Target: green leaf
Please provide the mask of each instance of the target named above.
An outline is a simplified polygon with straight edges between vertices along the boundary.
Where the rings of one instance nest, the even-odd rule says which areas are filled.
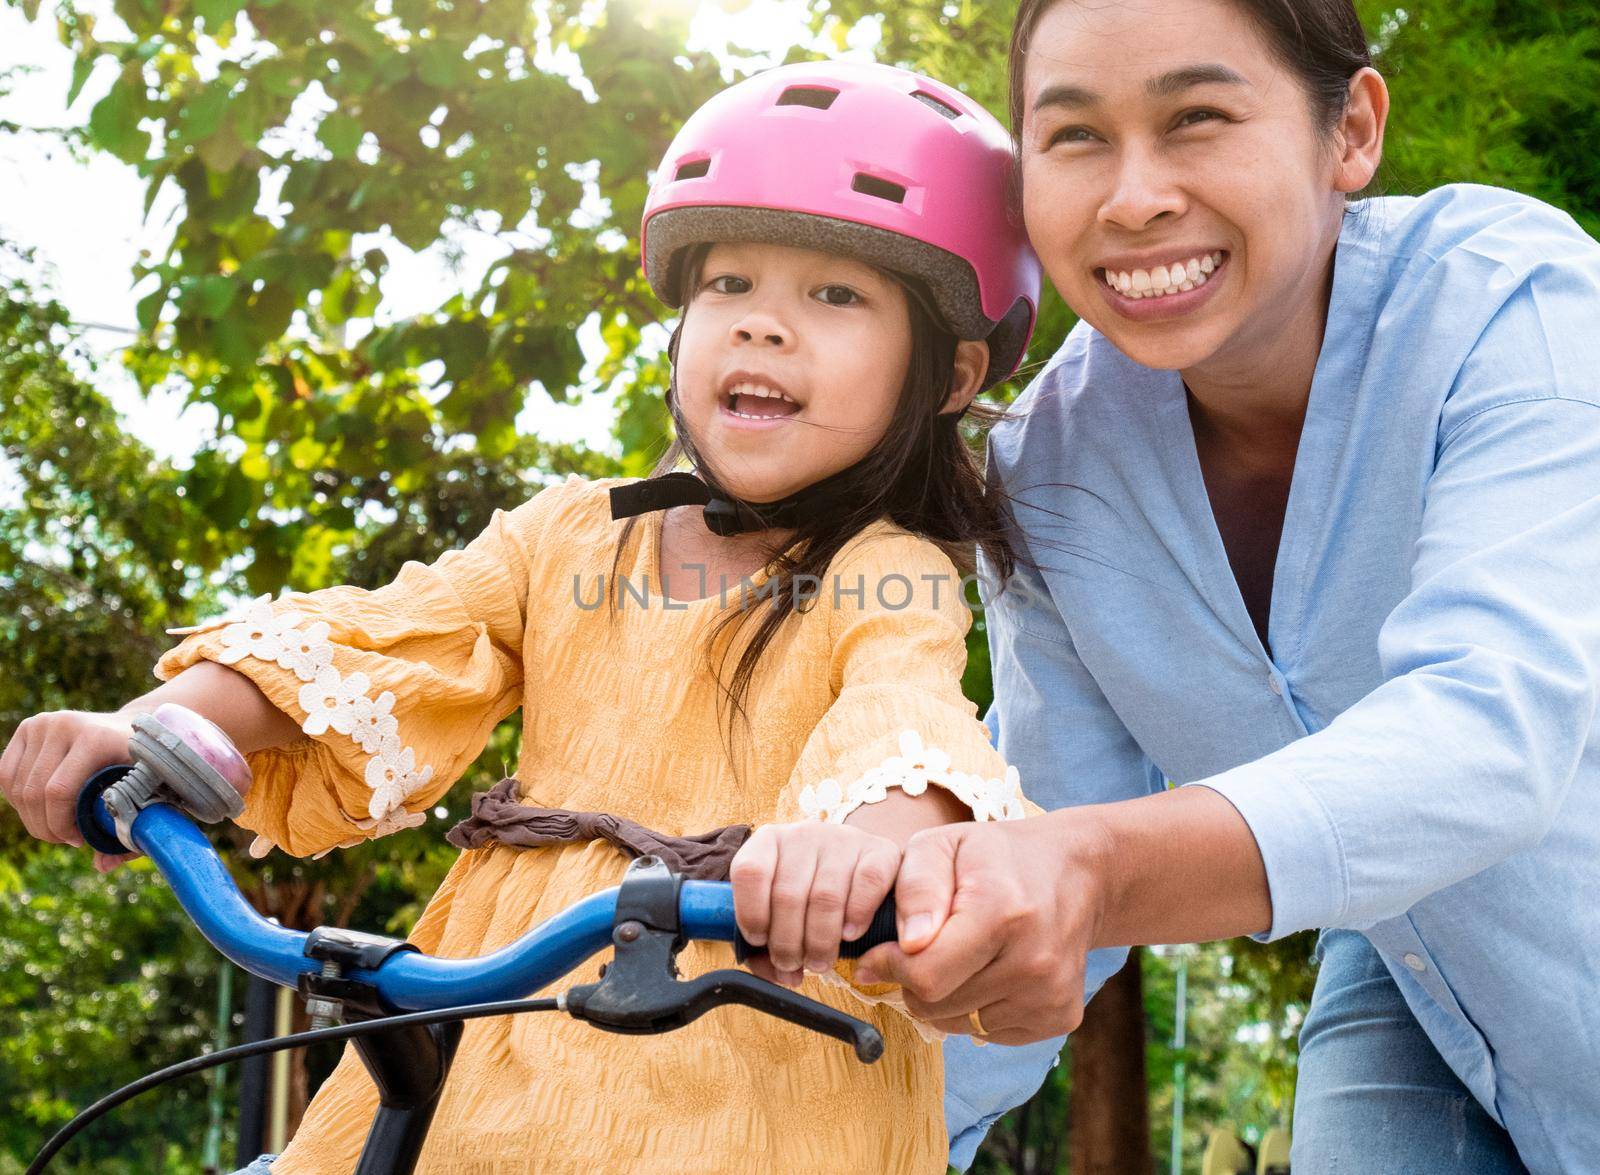
[[[218,359],[238,371],[254,366],[259,353],[258,347],[252,342],[250,330],[237,309],[217,322],[209,334]]]
[[[500,458],[512,451],[517,441],[516,431],[510,421],[495,421],[480,430],[478,436],[478,452],[489,458]]]
[[[291,322],[296,303],[294,295],[287,287],[270,283],[251,299],[251,317],[257,336],[265,340],[277,339],[283,335]]]
[[[237,466],[228,470],[219,488],[220,492],[213,503],[213,522],[224,528],[236,526],[250,513],[256,492],[251,485],[265,480],[268,475],[265,459],[259,452],[246,453]]]
[[[417,62],[418,77],[428,85],[442,89],[449,89],[464,83],[470,75],[470,64],[466,61],[462,52],[462,46],[451,41],[431,41],[418,46],[413,54]]]
[[[98,57],[90,52],[81,52],[74,61],[68,93],[66,99],[66,104],[69,108],[77,99],[98,61]]]
[[[208,86],[192,101],[184,105],[180,125],[186,140],[192,143],[199,143],[216,133],[228,113],[231,100],[231,86],[219,81]]]
[[[304,89],[304,79],[301,75],[301,66],[299,61],[278,57],[263,62],[252,69],[252,82],[266,93],[279,98],[294,98]]]
[[[162,188],[169,177],[170,164],[164,161],[151,168],[146,181],[146,190],[142,212],[147,219]]]
[[[481,323],[474,321],[450,321],[432,333],[437,356],[444,364],[444,378],[451,381],[460,380],[475,370],[484,359],[487,348],[487,335]]]
[[[168,289],[163,285],[141,298],[136,305],[136,320],[141,330],[147,334],[154,330],[159,320],[159,315],[168,298]]]
[[[335,110],[324,117],[317,130],[317,137],[336,159],[353,159],[364,135],[364,127],[356,118]]]
[[[194,0],[194,12],[204,21],[207,31],[214,34],[237,15],[245,6],[243,0]]]
[[[266,456],[259,447],[252,447],[240,459],[235,471],[242,477],[257,482],[263,482],[270,476],[271,468]]]
[[[197,153],[208,169],[214,173],[225,173],[231,171],[241,160],[247,148],[229,124],[225,123],[221,129],[198,144]]]
[[[186,300],[198,314],[205,318],[216,319],[222,316],[232,302],[235,292],[235,285],[228,277],[213,274],[202,277],[195,284],[190,295]]]
[[[288,455],[291,463],[294,467],[303,471],[317,468],[327,451],[327,447],[310,436],[302,436],[290,446]]]
[[[140,127],[140,112],[126,85],[118,84],[92,108],[88,122],[90,133],[96,144],[125,162],[136,163],[143,161],[149,150],[150,138]]]

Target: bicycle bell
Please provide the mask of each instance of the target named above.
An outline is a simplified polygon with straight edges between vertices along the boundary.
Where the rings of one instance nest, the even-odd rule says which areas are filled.
[[[106,853],[122,853],[133,847],[130,827],[139,812],[154,803],[171,803],[204,823],[215,823],[243,812],[243,797],[252,782],[250,767],[229,738],[214,724],[183,706],[165,702],[152,713],[135,717],[130,745],[134,763],[105,768],[90,779],[80,794],[80,811],[100,798],[115,825],[120,844],[106,846],[87,833],[96,827],[94,821],[78,821],[92,847]]]

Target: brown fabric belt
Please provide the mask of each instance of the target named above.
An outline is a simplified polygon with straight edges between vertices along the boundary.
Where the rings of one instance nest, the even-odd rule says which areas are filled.
[[[473,796],[470,816],[451,828],[445,838],[460,849],[478,848],[493,842],[513,847],[533,848],[603,839],[630,857],[653,855],[663,859],[673,871],[693,880],[727,880],[733,857],[751,833],[750,825],[727,826],[693,836],[677,837],[659,833],[612,814],[526,806],[517,801],[518,780],[509,777],[489,790]]]

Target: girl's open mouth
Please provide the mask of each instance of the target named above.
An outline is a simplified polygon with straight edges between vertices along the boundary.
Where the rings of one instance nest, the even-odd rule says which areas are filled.
[[[754,421],[772,421],[792,416],[800,410],[800,405],[785,394],[764,386],[746,383],[737,385],[729,390],[722,398],[722,406],[725,411],[736,418]]]

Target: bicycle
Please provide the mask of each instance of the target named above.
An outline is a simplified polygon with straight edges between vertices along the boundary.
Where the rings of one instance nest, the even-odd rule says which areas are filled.
[[[167,704],[136,720],[130,747],[135,762],[98,771],[79,792],[76,821],[87,845],[105,853],[141,852],[150,857],[197,928],[223,955],[248,972],[298,991],[313,1017],[312,1030],[203,1055],[145,1076],[89,1106],[48,1140],[26,1172],[38,1175],[73,1136],[109,1111],[159,1084],[253,1055],[332,1040],[350,1039],[379,1092],[379,1105],[356,1167],[356,1175],[411,1175],[424,1143],[466,1019],[533,1011],[560,1010],[605,1031],[636,1034],[671,1032],[724,1003],[745,1006],[850,1043],[863,1064],[880,1058],[884,1042],[875,1027],[744,971],[724,969],[682,981],[675,959],[689,939],[732,942],[740,962],[755,952],[738,933],[729,883],[681,879],[653,856],[632,861],[621,885],[592,895],[491,954],[470,960],[430,957],[402,940],[340,928],[292,931],[267,921],[250,906],[195,820],[211,823],[240,814],[251,774],[243,758],[219,728],[183,707]],[[547,997],[529,998],[608,945],[615,949],[599,980]],[[892,896],[861,937],[841,945],[840,956],[852,958],[896,936]]]

